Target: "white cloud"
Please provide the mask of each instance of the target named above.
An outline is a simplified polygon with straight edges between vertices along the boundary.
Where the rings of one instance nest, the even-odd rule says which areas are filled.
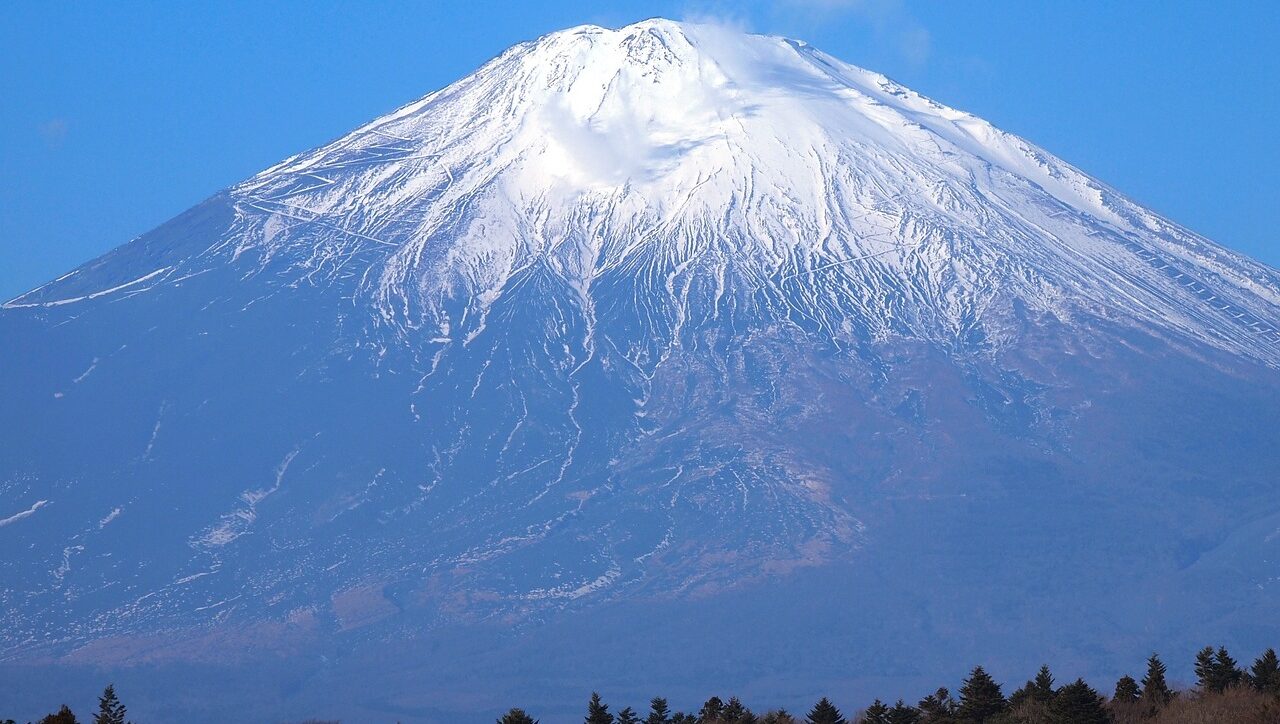
[[[0,528],[17,522],[32,515],[50,502],[46,500],[39,500],[28,509],[10,516],[6,518],[0,519]]]

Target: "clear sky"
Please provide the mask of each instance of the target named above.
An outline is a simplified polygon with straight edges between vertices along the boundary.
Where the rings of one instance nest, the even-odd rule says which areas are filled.
[[[14,296],[142,233],[210,195],[293,153],[316,146],[467,73],[515,42],[583,22],[615,26],[652,16],[724,20],[751,30],[801,38],[847,61],[876,70],[948,105],[972,112],[1033,141],[1177,222],[1228,246],[1280,267],[1280,121],[1280,2],[1105,2],[841,0],[777,0],[773,2],[468,2],[7,3],[0,24],[0,299]]]

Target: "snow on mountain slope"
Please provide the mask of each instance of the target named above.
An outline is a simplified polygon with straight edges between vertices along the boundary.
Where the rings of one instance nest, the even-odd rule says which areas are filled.
[[[768,307],[795,293],[810,297],[811,313],[832,330],[853,317],[879,335],[906,334],[944,340],[988,324],[982,315],[1014,298],[1065,319],[1081,311],[1105,314],[1274,362],[1280,335],[1273,325],[1280,303],[1276,273],[1178,228],[1019,138],[790,39],[736,34],[717,27],[652,20],[615,31],[587,25],[514,47],[466,79],[386,116],[321,149],[295,157],[232,189],[238,222],[218,244],[91,297],[173,279],[251,252],[263,264],[283,260],[310,284],[358,271],[357,295],[370,300],[386,326],[452,341],[459,319],[446,309],[448,299],[468,294],[466,313],[478,319],[516,273],[540,263],[586,294],[594,280],[627,269],[663,269],[671,278],[708,275],[717,286]],[[69,303],[49,290],[12,301],[9,305]],[[840,309],[824,309],[818,299],[838,296]]]
[[[550,653],[567,644],[555,625],[643,640],[653,667],[691,685],[711,670],[683,674],[660,654],[713,636],[775,635],[769,646],[827,645],[806,623],[821,620],[883,657],[883,674],[905,670],[892,654],[903,641],[932,652],[921,666],[944,670],[983,652],[971,632],[1010,632],[1009,657],[1044,655],[1022,632],[1062,632],[1045,646],[1084,651],[1100,665],[1180,639],[1225,595],[1238,605],[1211,625],[1241,641],[1249,613],[1275,605],[1274,502],[1280,460],[1280,274],[1158,217],[1032,144],[796,41],[655,19],[618,29],[579,27],[516,46],[465,78],[320,148],[282,162],[101,258],[2,306],[0,368],[0,538],[21,552],[0,562],[0,653],[61,661],[186,660],[263,650],[322,652],[337,670],[359,657],[326,648],[436,636],[456,642],[440,660],[477,662],[475,625],[512,624]],[[840,651],[786,669],[819,682]],[[1104,600],[1113,619],[1144,634],[1118,638],[1092,612]],[[722,662],[716,685],[771,675]],[[432,672],[440,687],[471,691],[460,666]],[[702,627],[655,629],[647,608]],[[383,676],[359,695],[396,698]],[[1157,625],[1143,618],[1152,601],[1170,601]],[[263,703],[262,718],[294,716]],[[511,670],[514,693],[530,672]]]

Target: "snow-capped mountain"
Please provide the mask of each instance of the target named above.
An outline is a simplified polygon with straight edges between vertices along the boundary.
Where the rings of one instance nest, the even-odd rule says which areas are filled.
[[[0,652],[50,664],[218,661],[324,651],[326,663],[289,695],[298,700],[380,669],[366,660],[372,648],[430,639],[454,666],[408,659],[453,691],[554,691],[514,664],[484,668],[483,685],[463,678],[482,639],[500,650],[558,651],[568,630],[585,651],[645,640],[651,668],[627,669],[626,680],[783,689],[778,672],[817,682],[959,670],[975,656],[1041,657],[1052,646],[1102,669],[1154,647],[1278,635],[1253,615],[1279,603],[1280,274],[1155,215],[1033,144],[797,41],[654,19],[620,29],[580,26],[513,47],[472,74],[320,148],[283,161],[99,259],[3,305],[0,318],[0,538]],[[831,645],[831,630],[848,646],[825,658],[738,667],[722,660],[684,676],[670,652],[736,636],[765,650]],[[409,689],[383,678],[360,696],[418,717]],[[450,713],[500,707],[460,696]],[[568,676],[574,665],[539,666],[540,676]]]

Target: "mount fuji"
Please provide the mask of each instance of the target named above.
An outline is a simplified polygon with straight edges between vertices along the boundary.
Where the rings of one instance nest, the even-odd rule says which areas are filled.
[[[798,708],[820,692],[834,697],[913,696],[977,663],[1010,678],[1052,658],[1086,677],[1125,674],[1155,648],[1180,661],[1208,641],[1257,650],[1280,636],[1280,273],[1165,220],[1031,143],[797,41],[652,19],[616,30],[585,25],[515,46],[467,77],[314,150],[290,158],[0,309],[0,641],[8,706],[46,700],[110,670],[137,715],[200,722],[339,716],[354,720],[485,721],[514,704],[553,715],[594,688],[636,704],[660,693],[683,705],[716,689]]]

